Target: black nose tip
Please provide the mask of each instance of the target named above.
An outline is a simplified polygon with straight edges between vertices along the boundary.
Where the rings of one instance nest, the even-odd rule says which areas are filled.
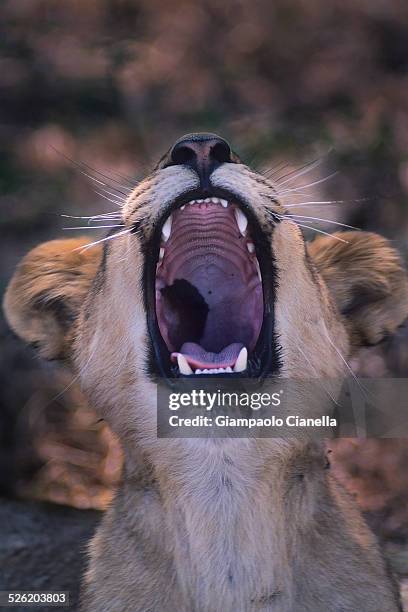
[[[170,159],[168,165],[187,165],[196,171],[200,178],[202,187],[207,187],[211,173],[222,163],[229,163],[233,162],[231,149],[229,145],[225,140],[214,134],[200,133],[202,134],[191,134],[184,136],[176,142],[170,152]]]
[[[171,151],[171,159],[174,164],[200,164],[208,162],[218,164],[226,162],[231,162],[231,150],[229,144],[223,139],[213,134],[192,134],[183,137],[175,143]]]

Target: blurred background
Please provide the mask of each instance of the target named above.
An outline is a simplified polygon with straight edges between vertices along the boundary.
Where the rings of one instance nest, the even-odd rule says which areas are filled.
[[[241,157],[256,168],[290,180],[287,186],[308,185],[307,201],[338,202],[299,209],[298,213],[343,222],[383,233],[407,256],[408,250],[408,3],[404,0],[274,0],[202,0],[2,0],[0,12],[0,202],[1,209],[0,284],[3,291],[19,259],[37,242],[78,233],[63,227],[83,224],[60,215],[86,216],[114,210],[116,205],[97,194],[85,163],[117,182],[143,176],[180,135],[192,131],[214,131],[227,138]],[[120,474],[122,454],[114,437],[85,402],[70,373],[55,365],[43,364],[15,338],[1,318],[0,389],[0,495],[10,498],[38,499],[85,509],[105,509]],[[404,440],[341,440],[330,446],[333,467],[357,500],[384,544],[393,566],[401,575],[408,574],[408,443]],[[363,351],[355,361],[355,370],[364,375],[406,376],[408,371],[408,333],[403,327],[396,336],[377,348]],[[287,174],[316,159],[321,160],[302,175]],[[306,223],[324,231],[333,231],[333,224],[310,220]],[[302,200],[289,194],[284,203],[300,204]],[[90,239],[104,234],[89,230]]]

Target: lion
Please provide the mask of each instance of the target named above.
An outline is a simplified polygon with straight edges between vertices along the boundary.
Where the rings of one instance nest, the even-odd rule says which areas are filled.
[[[121,483],[89,546],[90,558],[82,589],[82,610],[89,612],[142,612],[153,611],[202,612],[356,612],[391,612],[400,610],[399,596],[374,537],[348,494],[336,481],[328,468],[323,441],[306,438],[163,439],[157,436],[156,382],[206,378],[340,379],[348,374],[349,360],[361,346],[376,345],[402,325],[408,314],[408,281],[400,257],[387,240],[374,233],[347,231],[321,236],[307,244],[299,226],[282,203],[276,183],[244,164],[225,140],[213,134],[201,133],[182,136],[149,175],[132,189],[114,217],[121,223],[103,240],[90,245],[85,237],[47,242],[33,249],[20,263],[8,287],[3,305],[10,327],[45,359],[62,361],[70,366],[90,403],[118,436],[125,456]]]

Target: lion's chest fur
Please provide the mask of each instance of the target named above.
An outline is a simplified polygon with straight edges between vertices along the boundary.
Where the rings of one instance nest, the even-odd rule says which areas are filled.
[[[282,610],[282,595],[285,589],[282,576],[288,577],[282,566],[286,557],[279,534],[283,534],[282,513],[276,511],[275,497],[263,465],[244,451],[241,456],[232,456],[225,453],[192,453],[189,457],[171,464],[163,480],[161,489],[164,508],[165,533],[173,556],[176,578],[183,596],[193,610],[208,611],[217,609],[222,601],[226,609],[243,610]]]

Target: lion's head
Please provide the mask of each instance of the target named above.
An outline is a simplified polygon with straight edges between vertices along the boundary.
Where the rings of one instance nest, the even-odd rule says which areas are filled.
[[[69,360],[95,404],[113,406],[115,402],[129,404],[129,397],[147,401],[155,377],[205,376],[256,377],[277,376],[294,377],[339,376],[345,371],[347,359],[359,346],[378,343],[404,321],[408,312],[408,282],[397,253],[384,238],[368,232],[348,232],[321,237],[306,245],[301,229],[281,205],[275,184],[243,163],[224,140],[210,133],[183,136],[161,160],[155,170],[132,190],[119,212],[122,226],[115,229],[103,243],[87,248],[87,239],[56,240],[36,247],[20,263],[5,296],[5,311],[11,326],[22,338],[36,347],[44,358]]]

